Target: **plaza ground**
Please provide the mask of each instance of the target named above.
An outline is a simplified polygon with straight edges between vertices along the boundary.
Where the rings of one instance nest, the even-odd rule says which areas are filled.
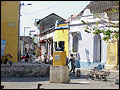
[[[45,89],[119,89],[119,85],[116,85],[115,82],[117,78],[118,80],[119,76],[118,77],[119,73],[119,70],[110,70],[110,74],[107,78],[107,81],[102,80],[98,81],[100,80],[91,80],[90,78],[88,79],[85,78],[87,74],[88,74],[90,70],[86,69],[81,69],[82,77],[77,77],[73,74],[70,74],[70,82],[68,83],[50,83],[49,81],[49,77],[16,77],[18,78],[13,77],[5,78],[1,78],[1,85],[4,85],[4,89],[37,89],[38,84],[44,84],[41,87]]]

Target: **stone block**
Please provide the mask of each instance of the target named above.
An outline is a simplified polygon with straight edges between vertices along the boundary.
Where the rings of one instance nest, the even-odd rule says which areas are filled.
[[[50,66],[50,82],[53,83],[68,83],[70,81],[69,74],[68,66]]]

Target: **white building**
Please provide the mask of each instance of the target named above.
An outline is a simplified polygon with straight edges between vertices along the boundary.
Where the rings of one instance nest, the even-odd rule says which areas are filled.
[[[33,51],[35,54],[35,46],[34,42],[33,42],[31,37],[27,36],[20,36],[20,42],[19,40],[20,44],[19,42],[20,46],[20,55],[26,55],[27,53],[32,54],[33,54]]]
[[[88,68],[90,69],[96,66],[101,69],[103,69],[105,66],[106,61],[107,57],[107,46],[106,42],[102,39],[103,37],[102,33],[101,35],[89,33],[85,32],[85,27],[88,26],[81,21],[82,20],[93,26],[96,26],[96,23],[99,22],[98,27],[100,29],[106,30],[110,27],[106,27],[108,20],[107,14],[102,10],[104,10],[108,7],[115,4],[113,3],[115,2],[107,1],[95,1],[93,2],[92,2],[82,11],[76,16],[72,15],[70,18],[70,22],[69,24],[70,28],[69,35],[69,56],[71,53],[74,54],[76,61],[76,67],[84,68]],[[97,17],[96,17],[95,13],[97,13],[100,18],[101,16],[101,19]],[[104,6],[103,3],[106,3]],[[107,22],[104,22],[105,21]]]

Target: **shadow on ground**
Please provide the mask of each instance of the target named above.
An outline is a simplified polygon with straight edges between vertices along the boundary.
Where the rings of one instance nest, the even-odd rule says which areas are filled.
[[[17,78],[13,77],[8,77],[10,78],[1,78],[1,82],[34,82],[45,81],[49,81],[49,77],[15,77]]]
[[[5,78],[1,78],[1,82],[36,82],[49,81],[50,77],[49,79],[49,76],[45,77],[11,77]],[[86,74],[82,74],[81,77],[76,77],[74,73],[71,73],[69,74],[70,80],[74,80],[77,79],[75,80],[79,79],[88,80],[92,80],[89,78],[88,77]],[[109,82],[114,82],[115,80],[115,78],[112,78],[115,76],[109,76],[108,78],[107,76],[107,81],[101,80],[100,81]],[[93,80],[95,81],[99,81],[99,80]],[[72,84],[73,84],[73,83],[72,82]],[[76,84],[76,83],[75,82],[75,84]]]

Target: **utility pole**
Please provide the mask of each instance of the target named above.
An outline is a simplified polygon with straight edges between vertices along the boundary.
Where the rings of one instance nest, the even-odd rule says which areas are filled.
[[[20,40],[20,24],[21,26],[20,22],[21,24],[20,17],[21,15],[22,17],[21,12],[22,11],[20,11],[22,6],[33,5],[31,4],[30,3],[25,5],[24,2],[22,4],[21,1],[19,1],[19,20],[18,29],[19,27],[18,34],[18,61],[20,61],[20,55],[21,55],[20,51],[21,51],[19,43],[21,42],[19,42]],[[24,53],[24,47],[23,49],[23,55]],[[23,46],[24,46],[24,45],[23,44]]]
[[[21,2],[19,0],[18,4],[19,2],[19,14],[18,27],[18,44],[17,57],[18,61],[20,61],[20,54],[21,56],[20,50],[21,52],[20,47],[20,41],[19,43],[20,39],[20,8],[21,10],[20,4]]]

